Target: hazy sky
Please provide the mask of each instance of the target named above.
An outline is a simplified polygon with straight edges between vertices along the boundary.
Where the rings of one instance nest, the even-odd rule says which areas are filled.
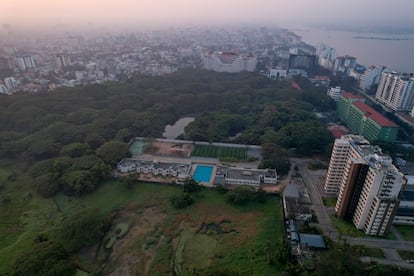
[[[204,24],[227,23],[273,23],[282,25],[286,24],[321,23],[333,22],[343,24],[352,22],[380,24],[384,25],[398,23],[402,23],[414,25],[414,0],[0,0],[0,23],[9,23],[14,24],[18,22],[33,25],[39,23],[70,23],[77,22],[84,23],[89,22],[96,23],[117,24],[137,22],[167,24],[180,23],[200,23]]]

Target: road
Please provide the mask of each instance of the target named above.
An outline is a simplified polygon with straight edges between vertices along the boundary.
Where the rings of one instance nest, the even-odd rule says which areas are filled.
[[[360,244],[361,245],[365,245],[366,247],[377,248],[390,249],[408,251],[414,251],[414,242],[404,241],[392,240],[373,238],[363,238],[349,237],[345,237],[348,243],[352,245]]]
[[[395,261],[381,258],[369,257],[362,257],[361,260],[362,261],[366,263],[376,262],[376,263],[384,265],[392,265],[397,266],[401,268],[410,269],[414,269],[414,263],[410,263],[405,261]]]
[[[317,184],[313,182],[312,178],[307,168],[308,162],[310,160],[304,159],[292,159],[292,163],[294,162],[298,167],[305,185],[311,198],[312,202],[312,207],[318,219],[318,225],[326,236],[327,236],[334,241],[338,241],[338,234],[336,230],[333,226],[327,209],[323,203]]]
[[[414,251],[414,242],[404,241],[400,235],[396,235],[397,240],[391,240],[376,238],[359,238],[346,236],[344,237],[349,244],[354,245],[362,245],[371,248],[381,248],[383,251],[387,259],[367,257],[360,258],[362,261],[367,262],[375,261],[375,262],[386,265],[395,265],[404,268],[414,269],[414,264],[403,261],[396,250],[409,251]],[[338,241],[338,233],[332,223],[329,214],[328,209],[324,206],[320,190],[321,185],[319,183],[315,183],[307,167],[307,165],[310,159],[302,159],[292,158],[290,161],[298,167],[305,185],[312,200],[312,207],[319,221],[318,225],[324,234],[334,241]],[[394,232],[397,230],[393,229],[391,230]]]

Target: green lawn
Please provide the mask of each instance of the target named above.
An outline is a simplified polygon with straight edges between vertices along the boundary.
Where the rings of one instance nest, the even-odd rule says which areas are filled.
[[[397,225],[399,226],[394,226],[403,238],[404,240],[409,241],[414,241],[414,228],[413,226],[403,225]]]
[[[245,160],[247,159],[247,149],[243,148],[223,147],[213,146],[199,145],[195,145],[194,150],[193,148],[192,156],[205,157],[224,159]]]
[[[338,198],[327,197],[323,197],[322,199],[325,206],[330,207],[335,207],[337,199]]]
[[[380,258],[385,258],[385,255],[383,251],[379,248],[367,248],[365,249],[366,251],[365,256],[375,257]]]
[[[344,220],[333,215],[332,217],[331,215],[331,220],[333,224],[338,231],[342,236],[361,237],[366,237],[366,235],[360,230],[356,229],[352,222]]]
[[[410,251],[403,251],[399,250],[397,251],[400,256],[403,260],[414,260],[414,252]]]
[[[342,236],[361,237],[373,237],[368,235],[367,235],[361,230],[357,229],[351,221],[348,221],[340,218],[332,214],[331,219],[332,223],[337,230]],[[390,231],[386,236],[382,237],[376,237],[378,238],[391,239],[395,239],[395,237]]]

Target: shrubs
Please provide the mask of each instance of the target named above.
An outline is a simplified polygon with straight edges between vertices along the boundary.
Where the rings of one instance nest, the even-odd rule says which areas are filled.
[[[170,199],[170,201],[174,208],[181,209],[191,205],[194,203],[194,199],[189,193],[185,192],[182,193],[174,196]]]
[[[76,252],[82,247],[91,245],[103,237],[105,232],[108,230],[111,224],[111,218],[101,215],[98,210],[89,208],[87,209],[82,209],[75,213],[65,218],[57,234],[57,238],[69,253]]]
[[[232,204],[237,205],[244,205],[250,202],[258,202],[262,203],[266,202],[266,192],[264,192],[261,188],[257,191],[249,187],[238,187],[233,190],[229,191],[227,194],[227,201]]]
[[[193,204],[195,200],[194,201],[194,196],[190,195],[192,194],[196,194],[203,189],[203,186],[200,186],[195,180],[191,178],[184,181],[183,186],[182,193],[178,195],[173,196],[170,200],[170,201],[174,208],[180,209],[184,208]]]
[[[76,268],[71,261],[69,253],[58,243],[50,241],[44,241],[36,244],[28,251],[17,257],[13,270],[13,275],[74,275]]]

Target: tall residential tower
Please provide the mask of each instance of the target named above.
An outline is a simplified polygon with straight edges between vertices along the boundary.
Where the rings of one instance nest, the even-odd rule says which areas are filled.
[[[378,146],[371,145],[366,139],[361,136],[353,135],[346,135],[340,139],[336,139],[332,153],[327,176],[324,189],[328,193],[338,195],[335,211],[339,217],[351,220],[357,229],[363,230],[365,234],[382,236],[387,233],[391,225],[399,204],[399,200],[400,192],[405,185],[406,181],[403,174],[393,165],[391,157],[384,154]]]

